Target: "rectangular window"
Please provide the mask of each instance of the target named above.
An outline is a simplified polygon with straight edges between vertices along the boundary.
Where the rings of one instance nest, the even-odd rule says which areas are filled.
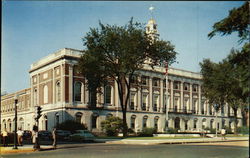
[[[130,109],[133,110],[134,110],[135,102],[135,94],[131,94],[130,97]]]
[[[153,110],[156,111],[157,111],[158,103],[158,95],[154,95],[154,103]]]
[[[146,76],[142,76],[141,79],[142,86],[143,85],[147,85],[147,77]]]
[[[142,110],[146,110],[147,100],[147,95],[143,95],[142,101],[143,99],[142,106]]]
[[[153,86],[158,87],[159,85],[160,80],[157,78],[153,78]]]

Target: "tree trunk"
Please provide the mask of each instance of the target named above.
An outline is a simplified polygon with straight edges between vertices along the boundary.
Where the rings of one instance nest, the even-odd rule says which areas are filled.
[[[124,103],[124,86],[122,82],[121,78],[119,78],[115,81],[117,81],[118,89],[119,97],[122,110],[123,117],[122,115],[123,121],[123,128],[122,133],[123,131],[123,137],[126,137],[127,135],[128,127],[127,129],[126,115],[126,111],[127,109],[125,104]]]
[[[124,138],[127,137],[128,128],[126,120],[126,111],[124,110],[122,111],[123,115],[123,136]]]

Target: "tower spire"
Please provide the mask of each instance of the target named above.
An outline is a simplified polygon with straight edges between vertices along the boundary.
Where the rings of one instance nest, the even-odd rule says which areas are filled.
[[[152,4],[149,8],[150,13],[151,17],[152,20],[153,18],[153,10],[155,9]]]
[[[153,17],[153,10],[155,9],[152,5],[149,7],[150,15],[151,15],[150,19],[147,24],[146,27],[146,32],[151,39],[152,37],[152,40],[156,40],[159,36],[157,29],[157,25],[155,19]]]

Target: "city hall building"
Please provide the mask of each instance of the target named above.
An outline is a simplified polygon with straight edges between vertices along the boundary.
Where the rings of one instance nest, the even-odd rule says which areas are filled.
[[[93,132],[101,132],[101,121],[105,120],[108,116],[117,116],[122,118],[122,113],[119,101],[117,84],[112,80],[102,88],[103,93],[97,94],[97,105],[93,107],[89,105],[89,94],[86,84],[86,80],[78,72],[76,68],[77,63],[83,51],[69,48],[64,48],[47,56],[32,64],[29,71],[30,88],[25,89],[12,94],[8,94],[1,97],[1,125],[2,131],[5,127],[9,131],[14,131],[14,119],[15,103],[14,96],[17,95],[18,102],[17,111],[17,126],[25,130],[32,130],[33,125],[35,125],[35,106],[42,106],[42,115],[39,121],[39,130],[51,130],[54,126],[67,120],[75,120],[86,125],[89,130]],[[156,128],[158,132],[164,132],[167,127],[178,128],[180,132],[200,132],[205,128],[216,128],[220,129],[226,126],[234,129],[234,119],[233,110],[227,104],[218,111],[217,119],[214,107],[208,104],[208,100],[203,96],[202,85],[202,76],[198,73],[172,68],[168,68],[168,80],[166,84],[165,67],[156,67],[153,70],[149,65],[145,64],[143,68],[136,75],[141,82],[139,87],[132,84],[130,98],[127,113],[127,126],[137,132],[141,131],[145,127],[152,127]],[[156,24],[154,20],[150,19],[147,25],[146,30],[149,35],[157,35]],[[242,116],[239,108],[237,126],[242,126]]]

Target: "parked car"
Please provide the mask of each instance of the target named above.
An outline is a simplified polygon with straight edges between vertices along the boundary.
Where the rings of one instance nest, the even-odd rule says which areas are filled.
[[[69,131],[65,130],[56,130],[57,139],[60,140],[68,140],[70,135],[73,134]]]
[[[95,137],[90,131],[86,130],[76,130],[74,134],[70,135],[70,140],[75,141],[85,141],[83,142],[94,141],[95,139]]]
[[[23,140],[30,140],[32,136],[32,132],[28,130],[24,130],[23,133],[24,131],[23,136]]]
[[[52,133],[50,131],[42,130],[38,132],[38,136],[40,140],[51,140],[52,138]]]

